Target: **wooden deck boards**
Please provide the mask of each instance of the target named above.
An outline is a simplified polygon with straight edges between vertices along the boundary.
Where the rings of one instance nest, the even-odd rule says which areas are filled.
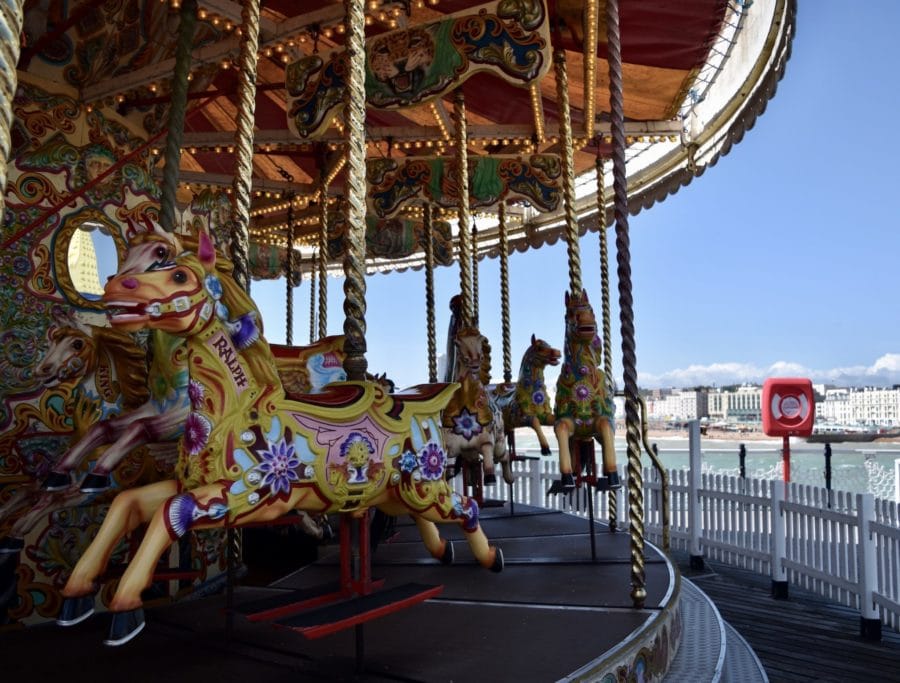
[[[882,642],[878,643],[863,641],[859,635],[859,613],[853,609],[833,604],[816,595],[791,586],[789,600],[776,600],[771,597],[769,579],[761,575],[715,563],[708,563],[706,570],[690,571],[686,557],[676,557],[681,571],[713,600],[722,615],[746,640],[756,653],[773,683],[804,681],[900,681],[900,634],[884,626]]]

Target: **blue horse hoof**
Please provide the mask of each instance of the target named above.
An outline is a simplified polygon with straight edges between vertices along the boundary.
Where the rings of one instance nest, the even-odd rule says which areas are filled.
[[[73,626],[85,620],[94,613],[94,595],[87,595],[74,598],[68,598],[64,600],[59,616],[56,621],[57,625],[64,627],[68,627]]]
[[[144,613],[142,608],[127,611],[114,613],[108,637],[103,643],[108,646],[115,647],[123,645],[128,642],[140,633],[145,626]]]

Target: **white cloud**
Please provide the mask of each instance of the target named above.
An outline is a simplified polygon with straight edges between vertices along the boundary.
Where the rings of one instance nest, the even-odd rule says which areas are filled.
[[[813,382],[851,386],[888,386],[900,383],[900,353],[886,353],[871,364],[827,369],[812,369],[793,361],[777,361],[765,368],[751,364],[732,362],[715,363],[707,365],[693,365],[658,374],[639,372],[639,385],[644,388],[669,387],[681,387],[701,385],[725,385],[745,383],[762,383],[766,377],[809,377]]]

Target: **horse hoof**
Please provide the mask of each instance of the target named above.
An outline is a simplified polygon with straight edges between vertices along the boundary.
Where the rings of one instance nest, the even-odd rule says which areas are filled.
[[[17,553],[24,548],[24,539],[12,537],[3,537],[0,541],[0,555],[5,554],[12,554]]]
[[[575,489],[573,476],[569,473],[569,483],[566,482],[566,475],[563,475],[562,479],[553,481],[550,488],[548,490],[546,495],[553,495],[562,493],[565,494],[570,493]]]
[[[85,477],[81,484],[80,489],[81,493],[99,493],[108,489],[111,484],[110,477],[106,475],[94,473],[88,473]]]
[[[572,473],[561,473],[561,484],[565,492],[569,492],[575,489],[575,482],[574,477]]]
[[[137,609],[121,612],[114,613],[109,633],[108,638],[103,641],[105,645],[113,647],[121,646],[129,641],[139,634],[143,629],[145,625],[144,613],[142,607]]]
[[[451,565],[454,560],[454,550],[452,541],[448,540],[445,540],[445,545],[444,550],[440,559],[440,562],[445,565]]]
[[[607,474],[606,476],[608,480],[610,489],[620,489],[622,486],[618,472],[612,471]]]
[[[541,447],[541,455],[546,455],[548,456],[552,454],[552,452],[549,446],[545,447]]]
[[[601,476],[597,477],[595,485],[596,489],[600,491],[608,491],[610,488],[610,484],[608,476]]]
[[[44,491],[53,492],[66,490],[71,485],[71,480],[68,473],[62,473],[51,471],[47,478],[44,481],[41,486]]]
[[[85,620],[94,613],[94,595],[87,595],[74,598],[66,598],[63,603],[59,616],[56,621],[57,625],[64,627],[68,627],[73,626]]]
[[[483,481],[484,485],[495,485],[497,480],[495,475],[492,471],[491,473],[485,473]]]
[[[501,548],[495,546],[495,557],[493,562],[489,570],[494,573],[499,573],[503,571],[505,565],[504,560],[504,556]]]

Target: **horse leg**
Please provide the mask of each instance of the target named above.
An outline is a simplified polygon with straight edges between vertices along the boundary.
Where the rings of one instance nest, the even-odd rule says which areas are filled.
[[[570,418],[563,418],[556,421],[554,425],[554,430],[558,444],[559,467],[561,475],[561,484],[564,490],[570,490],[574,488],[574,481],[570,448],[570,439],[571,435],[574,430],[574,424]]]
[[[176,481],[165,481],[122,492],[114,499],[97,535],[79,560],[62,591],[63,597],[72,598],[90,594],[95,591],[94,580],[104,569],[115,546],[124,535],[149,519],[162,503],[177,491]]]
[[[602,454],[604,474],[608,477],[611,488],[616,488],[620,486],[617,465],[613,431],[608,419],[600,417],[597,421],[597,440],[600,442]]]
[[[220,528],[226,525],[228,509],[224,506],[226,483],[216,483],[203,486],[188,492],[167,496],[157,504],[140,546],[129,564],[109,605],[110,609],[117,612],[133,610],[141,606],[141,592],[151,584],[154,570],[164,551],[176,540],[190,529]],[[242,522],[265,522],[279,517],[291,510],[300,507],[309,492],[309,488],[296,488],[288,499],[260,505],[257,510],[243,518]]]
[[[536,415],[531,418],[530,425],[536,434],[541,450],[541,455],[551,455],[551,450],[549,444],[543,431],[542,426]]]
[[[71,484],[69,473],[78,467],[84,459],[97,448],[103,445],[111,443],[117,439],[123,425],[118,424],[116,418],[100,421],[91,426],[82,438],[56,463],[43,483],[42,488],[48,491],[56,491],[63,490]]]
[[[86,500],[87,495],[76,490],[68,490],[62,495],[56,495],[49,493],[42,494],[28,511],[14,523],[9,533],[11,537],[23,539],[36,525],[41,519],[58,510],[79,505]]]
[[[494,455],[494,443],[490,440],[485,440],[478,449],[481,453],[483,462],[484,482],[485,485],[490,485],[496,482]]]

